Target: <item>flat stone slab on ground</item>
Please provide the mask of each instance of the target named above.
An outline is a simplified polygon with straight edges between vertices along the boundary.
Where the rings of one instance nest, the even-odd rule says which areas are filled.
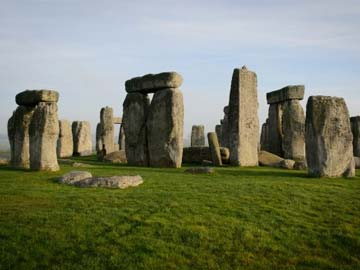
[[[193,168],[189,168],[185,170],[185,173],[198,174],[211,174],[215,173],[215,170],[213,168],[209,167],[191,167]]]
[[[79,181],[81,181],[85,179],[92,178],[92,174],[90,172],[84,171],[72,171],[70,172],[65,174],[59,178],[59,182],[62,183],[72,185]]]
[[[59,93],[57,91],[53,90],[47,90],[43,89],[45,90],[26,90],[16,95],[15,99],[17,104],[19,105],[30,106],[34,106],[38,104],[40,102],[58,102],[59,97]]]
[[[129,93],[134,92],[151,93],[161,89],[170,88],[177,88],[181,86],[183,79],[181,75],[175,72],[165,72],[157,74],[148,74],[144,76],[140,77],[136,77],[126,81],[125,84],[125,90]]]
[[[304,89],[305,89],[304,85],[290,85],[285,87],[278,90],[267,93],[267,103],[270,104],[282,102],[288,100],[294,100],[292,99],[302,100],[304,97]]]
[[[262,166],[277,166],[280,162],[284,160],[284,159],[276,155],[266,151],[260,151],[259,154],[259,164]]]
[[[122,164],[127,163],[126,155],[125,150],[120,150],[107,154],[103,159],[103,161],[106,162],[117,164]]]

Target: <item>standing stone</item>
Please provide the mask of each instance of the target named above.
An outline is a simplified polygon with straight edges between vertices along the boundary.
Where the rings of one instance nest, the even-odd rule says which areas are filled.
[[[354,156],[359,157],[360,157],[360,116],[355,116],[357,117],[351,117],[351,125],[353,137],[353,150]]]
[[[76,156],[87,156],[92,154],[92,145],[91,130],[90,123],[86,121],[74,121],[72,124],[72,130],[74,146],[74,151],[73,155]]]
[[[257,77],[255,73],[247,70],[245,66],[241,69],[236,69],[234,70],[232,79],[229,103],[229,114],[228,118],[229,122],[229,139],[230,161],[230,165],[243,166],[258,166],[258,151],[259,129],[258,111],[257,88]]]
[[[205,142],[204,127],[203,125],[194,125],[192,126],[191,141],[191,145],[192,147],[201,146],[205,146]]]
[[[277,155],[283,157],[282,142],[283,131],[282,126],[282,116],[283,112],[281,104],[270,104],[269,108],[268,117],[268,150],[269,152]]]
[[[125,133],[123,124],[121,124],[120,128],[118,142],[120,151],[121,150],[125,150]]]
[[[58,108],[56,102],[40,102],[35,108],[33,116],[31,122],[29,130],[30,142],[30,165],[31,169],[36,170],[56,171],[59,170],[59,166],[57,160],[56,146],[59,133]]]
[[[106,107],[101,109],[100,116],[100,126],[101,128],[100,135],[102,143],[100,150],[103,150],[104,147],[105,152],[108,154],[114,151],[114,124],[113,109],[110,107]]]
[[[125,136],[125,148],[127,160],[129,165],[149,166],[148,146],[147,142],[146,123],[149,111],[150,101],[146,94],[138,93],[128,93],[123,104],[123,125]]]
[[[212,161],[215,166],[221,166],[222,164],[222,160],[220,150],[220,148],[217,136],[215,132],[210,132],[207,134],[209,146],[211,153]]]
[[[101,125],[99,122],[96,127],[96,152],[99,153],[100,153],[103,148],[103,144],[101,136]]]
[[[184,115],[183,96],[179,89],[175,88],[171,88],[167,89],[164,89],[155,93],[152,100],[147,124],[150,166],[159,167],[181,167],[183,150],[183,127]],[[128,136],[126,133],[126,139]]]
[[[269,145],[269,119],[266,119],[266,121],[262,126],[260,140],[260,150],[264,151],[268,151]]]
[[[282,135],[283,133],[282,142],[282,148],[284,155],[284,159],[299,160],[305,160],[305,115],[302,106],[298,100],[289,100],[284,102],[282,106],[283,110],[282,119]]]
[[[217,136],[220,146],[222,146],[221,144],[222,140],[221,135],[222,137],[222,125],[216,125],[215,128],[215,132]]]
[[[57,154],[58,158],[63,158],[72,156],[73,152],[73,140],[71,126],[69,121],[67,120],[59,120],[59,137],[57,143]]]
[[[11,117],[8,122],[8,136],[10,144],[11,154],[11,159],[10,163],[12,167],[17,168],[23,168],[27,169],[30,168],[30,149],[29,129],[31,121],[34,111],[33,107],[22,106],[18,106]]]
[[[224,112],[224,117],[221,121],[221,127],[222,125],[220,140],[220,145],[224,147],[229,147],[229,119],[228,121],[229,106],[225,106],[223,110]]]
[[[353,146],[352,142],[353,138],[351,131],[348,109],[343,98],[323,96],[311,96],[308,100],[306,114],[306,155],[309,175],[315,177],[320,177],[324,176],[329,177],[347,176],[350,177],[355,175],[355,165],[353,157]]]

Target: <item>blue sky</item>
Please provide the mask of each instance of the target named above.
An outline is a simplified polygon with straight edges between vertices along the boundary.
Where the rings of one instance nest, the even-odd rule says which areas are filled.
[[[1,5],[0,14],[0,133],[6,133],[7,120],[16,106],[14,98],[17,93],[26,89],[56,89],[60,92],[59,115],[60,119],[90,120],[94,133],[101,106],[112,106],[117,115],[122,115],[122,104],[126,94],[124,87],[125,80],[139,75],[176,70],[184,76],[184,82],[181,88],[184,95],[185,109],[185,134],[187,137],[193,124],[204,124],[207,131],[211,131],[223,116],[222,108],[228,103],[231,77],[233,69],[244,65],[256,72],[258,77],[259,110],[260,122],[264,121],[267,114],[266,92],[278,89],[289,84],[305,84],[306,98],[310,95],[321,95],[341,96],[345,98],[351,115],[360,115],[360,0],[310,0],[188,1],[118,1],[66,0],[0,0]]]

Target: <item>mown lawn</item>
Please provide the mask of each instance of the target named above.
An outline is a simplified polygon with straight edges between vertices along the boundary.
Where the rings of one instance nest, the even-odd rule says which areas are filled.
[[[98,163],[92,157],[78,159],[96,166],[89,168],[73,168],[68,165],[62,165],[62,171],[55,173],[45,173],[14,170],[0,165],[0,269],[242,269],[360,269],[360,170],[355,179],[308,179],[305,172],[266,168],[217,168],[215,175],[191,175],[183,173],[186,168],[178,169],[140,168]],[[59,184],[55,181],[58,176],[70,170],[87,170],[98,176],[138,174],[144,178],[144,184],[138,187],[121,190],[98,189],[92,188],[83,189]]]

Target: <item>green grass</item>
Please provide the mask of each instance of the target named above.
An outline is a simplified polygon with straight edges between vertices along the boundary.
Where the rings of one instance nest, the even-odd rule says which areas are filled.
[[[308,179],[305,172],[268,168],[217,168],[215,175],[191,175],[183,173],[186,168],[178,169],[140,168],[98,163],[91,157],[76,159],[96,166],[89,168],[74,168],[63,164],[60,172],[53,173],[13,170],[5,166],[0,166],[0,269],[242,269],[360,269],[360,187],[359,170],[355,179]],[[97,189],[93,188],[82,189],[57,183],[56,177],[73,169],[91,171],[95,176],[139,174],[144,178],[144,183],[139,187],[122,190]]]

